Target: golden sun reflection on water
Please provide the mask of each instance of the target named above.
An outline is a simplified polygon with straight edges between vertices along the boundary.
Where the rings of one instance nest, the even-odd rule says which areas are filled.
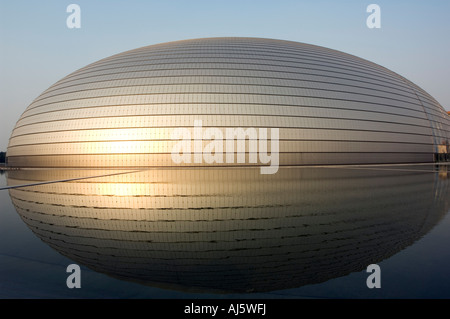
[[[367,265],[386,259],[412,244],[434,227],[447,212],[450,205],[450,187],[447,179],[440,179],[438,171],[364,170],[284,167],[275,175],[260,175],[258,169],[176,169],[146,170],[118,175],[121,170],[111,170],[111,176],[13,189],[9,190],[12,201],[22,219],[38,237],[65,256],[96,271],[122,279],[168,288],[219,292],[268,291],[291,288],[317,283],[365,269]],[[57,170],[23,170],[8,172],[8,184],[22,184],[46,180],[70,179],[77,175],[102,175],[109,171]]]

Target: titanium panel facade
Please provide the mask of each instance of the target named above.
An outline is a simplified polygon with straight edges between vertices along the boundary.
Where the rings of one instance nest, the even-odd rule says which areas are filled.
[[[192,131],[195,120],[201,120],[203,128],[216,127],[225,132],[226,127],[279,128],[279,165],[286,165],[432,162],[439,145],[450,141],[450,118],[439,103],[419,87],[390,70],[360,58],[330,49],[306,44],[279,40],[251,38],[207,38],[166,43],[148,46],[115,55],[89,65],[63,78],[38,96],[21,116],[12,132],[7,153],[8,165],[20,167],[162,167],[199,164],[175,164],[171,157],[171,151],[176,141],[169,139],[174,128],[185,127]],[[219,165],[255,165],[247,162],[243,164],[223,163]]]

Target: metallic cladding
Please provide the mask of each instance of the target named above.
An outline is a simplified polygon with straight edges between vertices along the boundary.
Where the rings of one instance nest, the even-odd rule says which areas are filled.
[[[227,127],[256,127],[279,128],[280,165],[431,162],[439,144],[450,139],[450,118],[440,104],[422,89],[392,71],[360,58],[330,49],[306,44],[279,40],[252,38],[208,38],[180,41],[153,45],[118,54],[101,60],[72,73],[51,86],[32,102],[19,119],[10,138],[7,154],[9,165],[21,167],[142,167],[174,166],[170,153],[174,141],[170,139],[170,132],[177,127],[192,128],[194,120],[202,120],[203,127],[216,127],[223,130]]]

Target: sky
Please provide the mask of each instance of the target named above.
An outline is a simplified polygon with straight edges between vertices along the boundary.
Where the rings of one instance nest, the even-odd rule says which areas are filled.
[[[14,1],[0,0],[0,151],[6,150],[10,134],[21,114],[36,97],[54,83],[70,73],[100,59],[125,51],[148,45],[184,39],[225,36],[270,38],[288,40],[318,45],[355,55],[381,65],[405,77],[421,87],[434,97],[446,110],[450,111],[450,1],[433,0],[429,1],[400,0],[396,1],[361,0],[345,1],[313,1],[287,0],[267,1],[263,0],[189,1],[88,0]],[[77,4],[81,9],[81,28],[67,28],[66,19],[71,14],[65,11],[70,4]],[[377,4],[381,10],[381,28],[367,28],[366,21],[369,15],[366,10],[370,4]]]

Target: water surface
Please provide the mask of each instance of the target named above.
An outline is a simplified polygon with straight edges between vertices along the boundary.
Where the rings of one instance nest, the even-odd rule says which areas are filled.
[[[253,298],[450,298],[450,253],[447,247],[450,240],[449,196],[450,190],[447,167],[430,165],[398,166],[351,167],[283,167],[275,175],[261,175],[258,168],[145,170],[29,170],[11,171],[1,177],[2,186],[23,186],[1,191],[0,238],[0,297],[5,298]],[[82,267],[82,289],[69,289],[66,285],[66,267],[73,262]],[[382,269],[381,289],[368,289],[366,266],[377,263]]]

